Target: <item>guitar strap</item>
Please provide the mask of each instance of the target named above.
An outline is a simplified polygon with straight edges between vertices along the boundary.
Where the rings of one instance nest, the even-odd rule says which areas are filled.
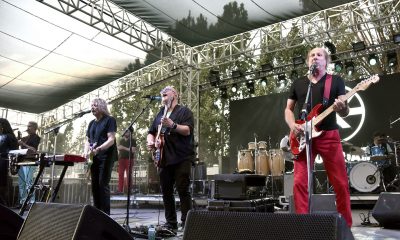
[[[325,82],[324,91],[323,102],[323,106],[326,107],[327,107],[329,101],[331,86],[332,80],[332,76],[331,74],[327,74]]]

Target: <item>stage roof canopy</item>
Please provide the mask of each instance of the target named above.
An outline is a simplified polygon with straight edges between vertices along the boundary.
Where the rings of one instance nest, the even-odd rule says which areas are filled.
[[[56,0],[46,0],[42,1],[24,0],[15,1],[0,0],[0,107],[34,113],[41,113],[57,107],[126,75],[125,68],[137,59],[142,63],[146,61],[147,52],[117,39],[82,22],[58,11],[42,3],[58,1]],[[111,2],[127,11],[168,35],[189,46],[195,46],[233,35],[346,3],[353,1],[335,0],[330,1],[320,0],[240,0],[236,1],[184,0],[115,0]],[[64,2],[88,2],[81,0],[65,1],[59,0],[60,5]],[[216,31],[217,27],[223,26],[224,31]],[[97,5],[104,2],[98,0]]]

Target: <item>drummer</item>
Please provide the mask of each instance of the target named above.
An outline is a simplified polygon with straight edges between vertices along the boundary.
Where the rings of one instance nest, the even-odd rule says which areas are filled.
[[[370,156],[387,156],[395,154],[393,148],[389,142],[386,134],[378,131],[373,134],[373,144],[369,145],[366,150],[366,154]]]

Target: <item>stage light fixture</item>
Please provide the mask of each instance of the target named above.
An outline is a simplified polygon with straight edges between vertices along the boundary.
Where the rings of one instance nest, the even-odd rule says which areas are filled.
[[[365,43],[363,41],[359,41],[361,42],[352,43],[352,47],[354,52],[361,51],[366,49]]]
[[[298,57],[293,57],[292,60],[293,64],[295,67],[301,65],[303,65],[305,62],[304,58],[302,57],[304,56],[296,56]]]
[[[226,86],[221,86],[219,89],[221,98],[226,99],[228,98],[228,95]]]
[[[335,72],[341,72],[344,66],[343,65],[341,61],[338,61],[334,63]]]
[[[393,67],[397,65],[397,55],[395,51],[390,51],[388,52],[387,53],[387,59],[388,65],[389,67]]]
[[[346,62],[345,65],[346,71],[349,76],[353,74],[355,69],[354,64],[352,61],[348,61],[350,62]]]
[[[262,77],[259,82],[260,83],[262,87],[266,87],[267,83],[267,78],[266,77]]]
[[[270,63],[265,63],[267,64],[262,64],[261,66],[261,70],[264,72],[269,72],[273,70],[273,65]]]
[[[277,84],[280,85],[284,84],[286,81],[286,77],[285,73],[281,73],[278,75],[278,79]]]
[[[249,81],[247,82],[246,83],[246,87],[247,87],[250,94],[254,94],[255,92],[254,83],[253,81]]]
[[[393,37],[393,42],[397,44],[400,43],[400,33],[396,33],[398,34],[394,34]]]
[[[325,44],[324,45],[328,50],[331,56],[332,55],[336,54],[336,46],[332,43],[328,41],[327,41],[323,43]]]
[[[371,66],[375,66],[377,64],[378,60],[378,58],[376,54],[370,54],[368,60],[368,61]]]
[[[241,78],[239,77],[243,76],[243,74],[241,70],[233,70],[232,73],[232,78]]]
[[[208,79],[210,83],[211,86],[215,87],[219,85],[220,83],[220,77],[219,72],[220,71],[211,69],[209,72]]]
[[[299,76],[297,71],[296,70],[292,70],[291,75],[291,80],[294,80],[298,78]]]
[[[238,88],[237,84],[233,84],[231,87],[231,91],[234,93],[236,93],[238,89]]]

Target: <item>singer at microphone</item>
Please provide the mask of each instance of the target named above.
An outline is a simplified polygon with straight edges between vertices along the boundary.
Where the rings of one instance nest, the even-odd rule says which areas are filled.
[[[156,96],[146,95],[141,98],[144,98],[152,100],[161,101],[162,99],[162,97],[160,96]]]

